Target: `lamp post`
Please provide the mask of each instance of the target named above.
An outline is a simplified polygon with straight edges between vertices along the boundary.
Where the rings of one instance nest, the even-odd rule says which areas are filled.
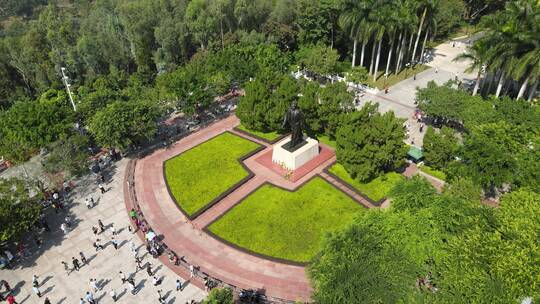
[[[62,79],[65,86],[71,103],[74,111],[76,112],[77,111],[76,106],[73,99],[71,89],[70,91],[71,84],[68,82],[69,80],[65,73],[66,68],[62,67],[61,68]]]

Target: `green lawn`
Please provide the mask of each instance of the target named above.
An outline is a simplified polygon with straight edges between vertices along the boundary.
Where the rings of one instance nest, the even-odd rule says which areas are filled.
[[[165,169],[166,179],[172,194],[179,205],[188,215],[192,215],[204,207],[223,192],[247,176],[248,172],[240,165],[237,159],[258,148],[258,144],[229,133],[224,133],[212,139],[165,162]]]
[[[326,135],[320,135],[322,136],[318,136],[317,138],[320,142],[329,146],[335,149],[336,147],[336,140],[332,140]]]
[[[323,178],[318,177],[313,179],[295,192],[289,192],[268,184],[263,186],[227,213],[220,219],[209,226],[210,231],[224,239],[237,245],[255,252],[265,255],[298,262],[309,262],[319,250],[321,241],[324,234],[347,226],[356,214],[367,210],[349,197],[329,184]]]
[[[281,134],[277,132],[263,132],[255,131],[248,129],[244,126],[240,124],[236,128],[251,134],[258,137],[265,139],[269,141],[272,141],[278,138]]]
[[[337,163],[329,169],[330,172],[339,177],[346,182],[374,201],[378,201],[384,198],[386,198],[391,189],[401,180],[406,179],[401,174],[394,172],[389,172],[384,175],[374,179],[367,183],[362,183],[356,179],[352,178],[341,164]]]
[[[413,77],[415,73],[417,74],[423,71],[428,69],[429,67],[425,65],[417,64],[414,68],[404,69],[398,74],[392,73],[385,82],[384,75],[383,77],[384,71],[379,71],[377,81],[373,82],[373,78],[370,76],[368,79],[367,84],[372,87],[376,87],[381,90],[383,90],[385,84],[390,87],[405,79]]]
[[[444,181],[446,181],[446,175],[445,173],[441,171],[430,167],[425,165],[422,165],[417,168],[425,173],[440,179]]]

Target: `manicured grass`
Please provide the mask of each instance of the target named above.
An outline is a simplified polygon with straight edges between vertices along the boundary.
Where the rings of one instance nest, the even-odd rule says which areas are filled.
[[[429,67],[425,65],[418,64],[413,68],[404,69],[398,74],[392,73],[385,82],[384,76],[384,71],[379,71],[376,82],[373,82],[373,78],[370,76],[368,79],[367,84],[372,87],[376,87],[383,91],[385,83],[389,87],[390,87],[405,79],[413,77],[415,73],[417,74],[423,71],[428,69]]]
[[[375,202],[387,197],[388,194],[395,185],[402,180],[406,178],[401,175],[395,172],[389,172],[384,175],[374,179],[367,183],[363,183],[357,180],[352,178],[341,164],[337,163],[331,167],[329,171],[343,180],[348,183],[355,188]]]
[[[240,124],[236,128],[251,134],[258,137],[265,139],[269,141],[272,141],[276,139],[280,136],[282,135],[277,132],[263,132],[255,131],[248,129],[244,126]]]
[[[268,184],[263,186],[253,193],[218,220],[209,226],[210,231],[224,239],[239,246],[264,255],[298,262],[309,262],[319,250],[322,237],[325,233],[343,228],[349,224],[356,214],[367,210],[342,192],[336,189],[320,177],[316,177],[304,185],[295,192],[289,192]]]
[[[165,162],[165,169],[166,179],[170,190],[179,205],[188,215],[192,215],[204,207],[217,197],[249,174],[240,164],[237,159],[258,148],[258,144],[229,133],[224,133]]]
[[[322,136],[318,136],[317,138],[320,142],[329,146],[335,149],[336,147],[336,142],[335,140],[331,140],[328,136],[324,135],[320,135]]]
[[[418,167],[418,168],[425,173],[440,179],[444,181],[446,181],[446,175],[445,173],[441,171],[430,167],[425,165],[422,165]]]

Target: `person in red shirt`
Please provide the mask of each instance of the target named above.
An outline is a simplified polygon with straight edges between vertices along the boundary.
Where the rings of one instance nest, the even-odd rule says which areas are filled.
[[[9,295],[7,298],[7,303],[10,304],[18,304],[18,302],[16,302],[15,297],[13,295]]]

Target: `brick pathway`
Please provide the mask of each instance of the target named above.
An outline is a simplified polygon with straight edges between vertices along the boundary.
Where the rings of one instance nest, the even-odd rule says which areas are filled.
[[[357,201],[359,202],[367,208],[377,208],[373,204],[366,200],[366,199],[350,189],[340,182],[331,176],[324,172],[323,171],[320,175],[327,180],[333,184],[337,187],[342,191],[346,193]]]
[[[198,265],[203,272],[237,287],[246,288],[264,289],[268,296],[292,300],[301,300],[306,301],[310,299],[311,289],[303,267],[284,264],[253,256],[221,243],[195,227],[179,210],[167,191],[163,174],[163,161],[199,144],[204,141],[234,127],[239,122],[235,116],[231,116],[178,141],[169,148],[156,151],[152,154],[138,161],[135,170],[135,189],[139,203],[146,218],[154,230],[165,237],[164,242],[179,255],[184,257],[191,264]],[[235,204],[236,199],[244,195],[267,177],[261,176],[252,178],[247,184],[240,188],[196,219],[195,225],[201,227]]]

